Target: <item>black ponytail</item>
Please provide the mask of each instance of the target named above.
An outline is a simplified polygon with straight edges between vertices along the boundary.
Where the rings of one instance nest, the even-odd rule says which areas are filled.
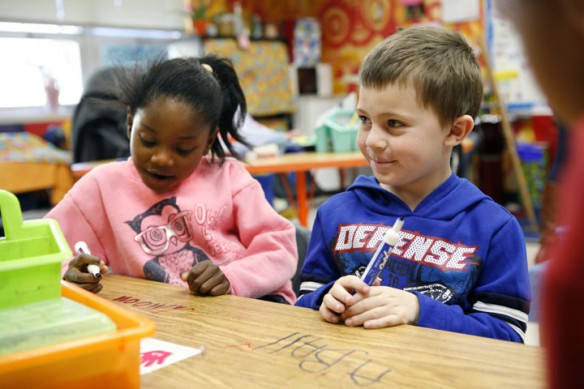
[[[223,143],[231,155],[237,158],[241,158],[235,150],[232,141],[237,141],[249,147],[250,145],[239,132],[239,130],[243,124],[247,111],[247,103],[236,72],[230,60],[212,55],[208,55],[200,59],[200,64],[206,64],[210,66],[213,74],[221,86],[221,90],[223,97],[223,103],[219,119],[217,123],[220,135],[211,146],[212,155],[217,156],[222,162],[225,157],[225,151],[222,144]]]

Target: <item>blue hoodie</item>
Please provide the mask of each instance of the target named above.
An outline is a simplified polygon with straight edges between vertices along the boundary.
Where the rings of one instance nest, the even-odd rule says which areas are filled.
[[[523,233],[515,217],[468,181],[453,175],[429,195],[413,211],[399,198],[381,187],[375,178],[360,176],[346,191],[332,197],[318,209],[301,277],[300,298],[295,305],[318,309],[324,296],[339,277],[347,275],[361,275],[385,233],[400,216],[405,220],[392,256],[381,273],[381,285],[407,290],[417,295],[420,306],[418,326],[519,342],[524,338],[529,310],[530,292],[525,245]]]

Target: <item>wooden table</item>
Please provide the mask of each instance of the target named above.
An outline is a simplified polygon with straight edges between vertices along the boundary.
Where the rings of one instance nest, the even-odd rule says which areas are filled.
[[[246,168],[252,174],[285,173],[296,172],[296,180],[297,206],[298,218],[301,225],[308,227],[308,216],[309,210],[307,192],[306,172],[321,168],[336,168],[341,169],[368,166],[367,162],[364,158],[361,153],[357,152],[333,153],[325,153],[309,152],[285,154],[276,157],[266,158],[260,158],[245,164]],[[83,162],[73,164],[71,168],[74,177],[78,179],[96,166],[103,163],[112,162],[112,160],[105,161]]]
[[[317,311],[229,295],[217,297],[198,297],[190,295],[187,288],[108,274],[103,281],[104,288],[99,295],[153,320],[157,326],[156,339],[192,347],[206,346],[205,355],[192,357],[142,376],[142,387],[167,389],[192,387],[209,388],[308,388],[318,387],[351,388],[468,388],[541,388],[545,387],[544,358],[542,349],[508,342],[405,325],[377,330],[366,330],[362,327],[350,328],[324,322]]]
[[[367,162],[361,153],[357,151],[358,152],[328,153],[309,152],[285,154],[276,157],[255,159],[246,166],[248,171],[252,174],[281,173],[288,173],[292,172],[296,174],[297,211],[299,222],[303,227],[308,227],[309,202],[307,186],[306,173],[312,170],[322,168],[336,168],[341,169],[368,166]]]
[[[15,194],[23,193],[41,190],[50,190],[50,199],[51,205],[56,205],[73,185],[74,180],[70,170],[69,164],[65,163],[40,162],[32,161],[30,162],[0,162],[0,188],[7,190]]]

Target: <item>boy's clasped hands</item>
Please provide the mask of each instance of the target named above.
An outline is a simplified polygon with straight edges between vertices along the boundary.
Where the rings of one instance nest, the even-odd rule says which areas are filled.
[[[339,278],[324,297],[319,310],[321,315],[328,323],[343,323],[348,326],[362,326],[366,328],[380,328],[404,324],[416,324],[419,313],[419,306],[418,297],[414,294],[406,291],[385,286],[380,286],[378,281],[371,287],[353,274]]]

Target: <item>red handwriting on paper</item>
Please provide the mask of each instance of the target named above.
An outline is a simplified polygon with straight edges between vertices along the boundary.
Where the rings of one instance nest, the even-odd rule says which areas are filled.
[[[135,307],[150,310],[178,310],[187,309],[187,306],[177,305],[171,304],[157,303],[150,301],[146,301],[130,296],[121,296],[112,300],[115,301],[120,302],[125,304],[129,304]]]
[[[145,367],[149,367],[154,364],[158,364],[162,365],[168,356],[172,355],[172,352],[165,351],[161,350],[154,350],[142,353],[141,354],[141,365]]]
[[[359,386],[367,386],[379,383],[386,374],[391,373],[390,369],[377,363],[368,356],[369,352],[364,350],[351,348],[332,348],[325,343],[326,339],[309,335],[305,335],[296,332],[270,343],[253,348],[271,354],[287,354],[298,361],[298,367],[304,372],[316,374],[321,374],[334,368],[338,371],[347,375],[353,383]]]

